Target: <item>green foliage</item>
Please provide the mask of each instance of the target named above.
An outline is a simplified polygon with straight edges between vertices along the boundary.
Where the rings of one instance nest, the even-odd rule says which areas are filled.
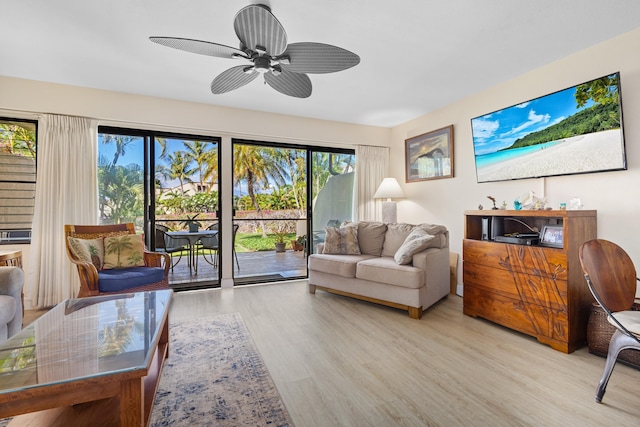
[[[595,103],[604,105],[609,104],[617,104],[618,98],[618,79],[616,74],[612,74],[612,75],[600,78],[584,84],[577,86],[575,97],[578,107],[583,107],[591,98]]]
[[[103,157],[99,163],[98,172],[99,206],[101,218],[111,223],[134,222],[135,218],[142,216],[144,212],[143,199],[143,173],[139,165],[133,164],[122,166],[110,164]]]
[[[183,197],[182,202],[182,207],[184,211],[191,212],[213,212],[217,210],[218,206],[218,193],[213,191],[211,192],[205,192],[197,193],[192,196],[187,196]]]
[[[254,195],[257,202],[261,210],[277,210],[300,209],[300,202],[302,202],[302,206],[306,206],[306,194],[302,195],[297,198],[293,190],[291,185],[287,185],[276,189],[271,194],[263,193],[259,193]],[[244,196],[237,199],[236,208],[240,210],[256,210],[250,196]]]
[[[277,240],[275,234],[268,234],[266,238],[260,233],[238,233],[236,236],[236,250],[239,252],[268,251],[273,251]],[[283,241],[287,242],[296,238],[295,233],[285,233]]]
[[[531,133],[517,140],[510,147],[503,149],[505,150],[530,146],[568,138],[579,135],[620,128],[620,117],[617,103],[613,104],[609,103],[607,104],[598,104],[577,113],[558,123],[540,131]]]
[[[28,128],[34,125],[26,124],[23,126],[17,123],[2,123],[0,126],[0,153],[4,152],[10,154],[34,158],[36,153],[36,138],[34,130]]]

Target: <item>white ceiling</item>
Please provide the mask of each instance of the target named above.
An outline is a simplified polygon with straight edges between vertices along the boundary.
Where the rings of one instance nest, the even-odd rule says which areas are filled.
[[[210,93],[210,81],[219,73],[239,63],[230,60],[186,53],[149,42],[148,36],[169,36],[198,39],[238,47],[232,20],[239,9],[257,0],[2,0],[0,27],[0,75],[203,103],[353,123],[390,127],[404,122],[640,26],[640,0],[389,0],[264,0],[287,31],[289,42],[322,42],[347,49],[361,56],[360,65],[345,71],[324,75],[310,74],[314,91],[309,99],[297,99],[280,94],[258,79],[238,90],[222,95]]]

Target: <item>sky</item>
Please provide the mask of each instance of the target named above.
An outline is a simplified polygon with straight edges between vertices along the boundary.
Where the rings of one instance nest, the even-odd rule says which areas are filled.
[[[472,119],[473,140],[475,155],[477,156],[494,152],[512,145],[514,141],[530,133],[541,130],[559,122],[583,109],[594,104],[591,100],[581,109],[576,108],[575,93],[577,88],[573,87],[525,102]]]

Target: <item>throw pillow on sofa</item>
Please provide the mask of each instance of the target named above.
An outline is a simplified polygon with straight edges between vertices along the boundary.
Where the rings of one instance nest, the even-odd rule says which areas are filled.
[[[121,268],[125,268],[137,266],[144,266],[144,247],[141,235],[131,234],[109,237],[104,238],[105,257],[103,269]]]
[[[323,254],[329,254],[354,255],[358,255],[361,253],[358,243],[357,234],[358,228],[356,224],[351,224],[340,228],[332,227],[326,227],[326,235],[324,245]]]
[[[381,255],[389,257],[394,257],[395,254],[415,227],[414,225],[405,223],[391,223],[387,225],[387,231],[385,235],[385,238]]]
[[[413,255],[429,247],[431,243],[435,238],[435,236],[427,233],[427,231],[421,228],[415,228],[406,238],[404,242],[397,251],[394,256],[395,263],[402,265],[405,264],[409,264],[412,260]]]
[[[90,262],[95,266],[97,270],[101,270],[103,268],[104,260],[104,246],[103,239],[83,239],[71,237],[68,237],[69,248],[72,254],[77,260],[85,262]]]
[[[362,254],[378,256],[381,255],[387,229],[387,225],[380,222],[358,222],[358,243]]]

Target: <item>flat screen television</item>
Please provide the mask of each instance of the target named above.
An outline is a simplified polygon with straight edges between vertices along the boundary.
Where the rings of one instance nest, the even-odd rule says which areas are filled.
[[[626,170],[626,156],[623,131],[620,72],[612,74],[474,118],[471,121],[477,179],[478,183],[621,170]]]

